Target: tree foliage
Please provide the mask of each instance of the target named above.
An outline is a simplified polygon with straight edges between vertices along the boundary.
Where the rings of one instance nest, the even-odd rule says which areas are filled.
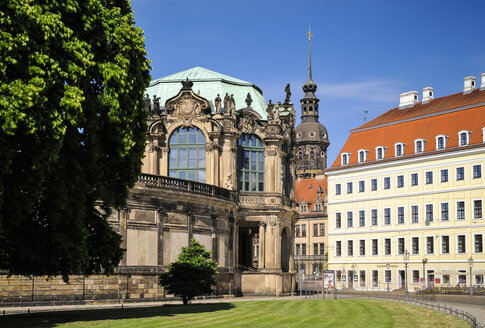
[[[149,82],[149,62],[146,56],[142,31],[135,27],[129,0],[10,0],[0,2],[0,268],[12,274],[61,275],[67,280],[69,274],[104,272],[112,272],[124,253],[120,248],[121,237],[111,229],[106,220],[113,210],[124,205],[129,187],[133,185],[140,171],[146,131],[146,120],[142,102],[143,92]]]
[[[166,291],[171,294],[181,297],[184,305],[187,305],[189,300],[193,299],[195,296],[200,295],[210,294],[212,290],[212,286],[216,284],[215,275],[217,272],[217,262],[211,259],[211,252],[207,251],[204,246],[192,238],[190,247],[183,247],[177,261],[171,264],[167,273],[163,273],[160,277],[160,284],[165,287]]]

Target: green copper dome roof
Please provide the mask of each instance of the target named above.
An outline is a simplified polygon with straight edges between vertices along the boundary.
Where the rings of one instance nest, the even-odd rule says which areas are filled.
[[[152,81],[146,91],[151,99],[155,95],[160,98],[160,103],[163,107],[167,99],[177,95],[182,87],[181,82],[188,79],[193,82],[192,90],[200,96],[208,100],[213,114],[215,114],[214,100],[218,93],[223,100],[226,93],[234,96],[237,111],[248,106],[244,102],[249,92],[253,101],[251,107],[262,116],[265,120],[267,116],[266,110],[267,105],[260,88],[251,83],[200,67],[195,67],[190,69],[166,76]]]

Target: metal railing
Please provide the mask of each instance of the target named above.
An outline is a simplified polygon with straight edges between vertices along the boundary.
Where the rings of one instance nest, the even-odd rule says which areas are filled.
[[[399,295],[380,295],[372,294],[368,293],[367,295],[345,295],[351,298],[366,298],[383,299],[410,304],[414,305],[429,308],[441,312],[449,314],[466,321],[474,328],[484,328],[484,327],[475,316],[465,311],[455,308],[450,305],[442,304],[434,304],[419,300],[417,298],[411,299],[406,300],[403,296]],[[339,293],[337,297],[342,298],[342,293]]]
[[[171,177],[147,174],[141,174],[138,179],[138,183],[144,184],[146,187],[150,187],[167,189],[184,191],[188,191],[204,195],[208,195],[229,200],[234,200],[234,194],[231,190],[220,187],[199,182],[175,178]]]

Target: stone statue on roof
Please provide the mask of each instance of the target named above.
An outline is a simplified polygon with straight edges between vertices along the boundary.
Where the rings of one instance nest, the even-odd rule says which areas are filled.
[[[286,97],[284,103],[285,104],[289,104],[290,102],[290,98],[292,94],[291,92],[290,85],[289,83],[288,83],[285,88],[284,90],[286,93]]]
[[[251,107],[251,104],[253,100],[252,99],[250,93],[247,93],[247,96],[245,100],[246,103],[248,108]]]
[[[230,110],[230,97],[227,92],[224,98],[224,114],[228,114]]]
[[[233,116],[234,114],[235,116],[235,100],[233,96],[233,94],[231,94],[229,104],[230,104],[229,108],[230,107],[229,115]]]
[[[215,106],[215,109],[216,113],[221,114],[222,114],[221,101],[220,95],[218,94],[217,93],[217,97],[216,97],[214,102]]]
[[[280,104],[279,100],[275,106],[273,114],[273,120],[275,123],[279,123],[280,121],[280,110],[279,110],[281,103]]]
[[[158,112],[160,109],[160,102],[159,104],[160,97],[156,97],[156,95],[154,95],[153,98],[153,112]]]

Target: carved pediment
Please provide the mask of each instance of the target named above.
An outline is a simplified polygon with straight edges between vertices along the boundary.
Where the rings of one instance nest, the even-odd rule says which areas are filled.
[[[193,83],[187,79],[188,80],[182,82],[183,86],[179,93],[176,96],[169,99],[165,102],[165,107],[169,113],[169,119],[172,121],[182,121],[184,126],[188,127],[193,125],[192,121],[206,121],[210,115],[210,109],[209,102],[204,98],[199,96],[193,92],[192,87]]]
[[[243,108],[239,110],[238,128],[240,132],[250,134],[254,134],[257,129],[262,127],[260,119],[262,118],[260,114],[255,111],[251,108]]]

